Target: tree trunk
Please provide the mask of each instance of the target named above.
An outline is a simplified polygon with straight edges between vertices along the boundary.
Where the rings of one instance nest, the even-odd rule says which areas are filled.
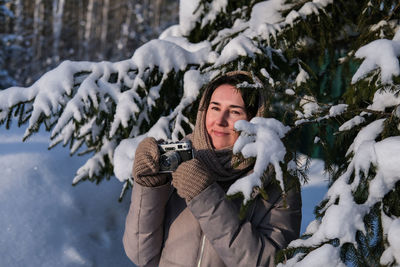
[[[153,5],[154,5],[154,14],[153,27],[159,28],[160,26],[162,5],[163,4],[163,0],[156,0]]]
[[[52,57],[53,61],[54,64],[58,63],[60,59],[59,54],[59,47],[62,28],[62,20],[64,9],[65,0],[53,0],[53,5],[52,9],[53,13],[53,53]]]
[[[83,44],[84,40],[84,33],[85,35],[84,29],[85,31],[84,22],[83,24],[84,20],[85,14],[83,1],[78,1],[78,6],[76,11],[78,15],[78,27],[77,25],[78,31],[78,42],[82,44]],[[77,48],[78,49],[77,54],[79,58],[83,58],[84,50],[84,45],[78,45]]]
[[[14,22],[13,33],[17,35],[22,35],[24,26],[23,23],[23,1],[21,0],[15,0],[15,5],[14,3],[15,8],[14,12],[15,18]]]
[[[119,50],[122,50],[127,47],[128,43],[129,36],[131,28],[132,17],[134,16],[134,10],[133,3],[130,1],[128,1],[127,5],[127,9],[126,16],[125,20],[121,26],[120,36],[117,47],[118,47]]]
[[[34,14],[33,25],[33,45],[32,43],[34,53],[33,57],[35,60],[41,58],[42,53],[41,52],[43,40],[43,35],[42,35],[44,19],[44,8],[42,0],[35,0]]]
[[[94,17],[94,0],[89,0],[86,16],[85,26],[84,39],[84,44],[83,42],[84,50],[84,57],[85,59],[89,59],[90,42],[91,36],[92,28]]]
[[[101,34],[100,38],[101,42],[101,57],[104,58],[107,54],[107,44],[108,24],[108,16],[110,4],[110,0],[104,0],[102,11],[102,19]]]

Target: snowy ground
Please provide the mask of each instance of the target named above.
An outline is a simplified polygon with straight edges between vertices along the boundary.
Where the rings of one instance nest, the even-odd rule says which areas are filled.
[[[1,126],[0,131],[0,250],[0,266],[16,267],[35,266],[47,267],[60,266],[133,266],[125,255],[122,246],[122,237],[125,218],[129,204],[129,197],[125,197],[120,204],[118,200],[121,188],[121,184],[118,180],[113,178],[98,185],[90,182],[83,182],[74,187],[70,185],[77,169],[85,162],[85,157],[69,156],[67,149],[60,146],[47,151],[48,137],[46,133],[39,133],[26,143],[21,143],[22,129],[12,129],[7,131]],[[321,200],[326,191],[326,182],[321,174],[322,166],[321,161],[314,161],[311,167],[311,182],[303,188],[303,208],[302,233],[310,221],[314,219],[313,212],[314,206]]]

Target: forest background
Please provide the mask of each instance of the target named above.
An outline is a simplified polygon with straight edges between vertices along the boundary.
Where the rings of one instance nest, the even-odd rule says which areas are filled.
[[[3,125],[0,129],[0,186],[0,219],[1,238],[0,245],[1,265],[12,266],[131,266],[129,259],[125,256],[122,245],[122,236],[125,218],[129,205],[129,198],[125,197],[122,202],[118,202],[121,184],[116,178],[98,185],[86,182],[72,188],[71,181],[77,170],[89,157],[70,157],[64,147],[57,147],[48,151],[49,133],[42,130],[26,142],[22,142],[24,129],[14,124],[6,131]],[[28,86],[64,60],[117,61],[131,57],[136,48],[159,35],[168,26],[178,23],[179,10],[177,1],[160,0],[156,1],[95,0],[66,0],[61,8],[62,1],[42,0],[0,1],[3,14],[0,18],[0,90],[12,86]],[[314,161],[310,170],[310,183],[303,188],[303,210],[302,233],[314,217],[313,212],[314,207],[322,198],[326,190],[327,178],[323,174],[323,161]]]
[[[131,57],[136,48],[159,35],[166,28],[178,22],[179,1],[165,0],[149,1],[103,0],[99,1],[89,0],[17,0],[9,1],[0,0],[0,6],[3,13],[0,18],[0,88],[4,89],[12,85],[27,86],[31,84],[46,72],[54,68],[63,60],[117,61]],[[11,13],[4,11],[8,9]]]
[[[167,28],[159,37],[148,42],[145,36],[152,31],[145,27],[139,27],[143,34],[129,30],[144,25],[146,11],[157,32],[161,32],[161,5],[146,5],[127,2],[116,16],[123,22],[121,28],[113,27],[111,1],[90,1],[74,3],[83,8],[74,13],[68,13],[66,7],[74,1],[35,1],[37,8],[32,8],[32,2],[0,0],[1,35],[0,80],[6,86],[19,85],[0,91],[0,122],[13,132],[23,134],[14,126],[28,123],[22,139],[42,140],[43,127],[50,132],[50,148],[62,143],[69,146],[71,154],[82,154],[87,161],[75,173],[74,184],[87,179],[98,182],[109,180],[107,189],[112,188],[113,177],[124,183],[122,193],[129,191],[131,183],[130,171],[136,144],[146,135],[177,140],[191,131],[194,116],[191,112],[202,85],[219,73],[235,69],[250,70],[263,81],[269,106],[268,117],[238,124],[237,128],[242,134],[233,150],[256,160],[255,173],[232,184],[227,194],[240,192],[247,200],[254,186],[259,186],[263,172],[270,162],[276,175],[267,177],[284,189],[296,180],[304,183],[314,160],[306,156],[322,156],[331,186],[316,210],[316,219],[308,225],[305,235],[293,242],[277,258],[285,266],[324,266],[357,266],[374,265],[395,266],[400,260],[399,160],[400,142],[399,132],[400,102],[399,93],[400,57],[399,2],[388,0],[350,1],[332,0],[289,0],[247,1],[203,0],[179,1],[179,23]],[[21,153],[12,159],[3,159],[4,169],[10,176],[4,180],[5,217],[14,217],[3,228],[17,245],[16,249],[4,242],[9,262],[31,259],[64,260],[66,264],[91,264],[102,261],[95,245],[117,250],[122,256],[119,237],[124,215],[114,214],[118,209],[103,198],[92,206],[82,198],[95,194],[89,190],[76,199],[47,177],[62,176],[62,166],[71,171],[68,165],[40,163],[40,154],[24,157]],[[68,223],[73,218],[82,217],[93,223],[94,206],[110,207],[111,216],[94,216],[104,223],[78,228]],[[132,57],[114,62],[114,49],[123,50],[137,38],[142,39]],[[51,212],[56,215],[61,231],[37,231]],[[40,177],[23,183],[22,190],[8,190],[17,187],[15,173],[23,173],[22,177]],[[40,237],[47,250],[33,251],[38,236],[19,233],[24,228]],[[80,39],[82,47],[72,45],[60,53],[60,48],[73,39]],[[43,197],[43,192],[57,195],[58,207]],[[25,208],[22,212],[14,206],[21,199]],[[23,167],[33,165],[33,171],[12,164],[23,162]],[[43,55],[42,66],[36,65],[37,55]],[[27,18],[23,17],[25,8],[32,11]],[[65,57],[72,60],[77,52],[77,61],[62,61]],[[32,214],[39,218],[35,223],[31,222]],[[89,232],[89,245],[83,241]],[[34,32],[22,30],[24,24]],[[38,74],[42,69],[48,71],[44,75]],[[42,21],[47,17],[51,18],[47,24]],[[44,42],[47,32],[50,42]],[[26,218],[22,224],[17,219]],[[268,198],[261,190],[261,197]],[[3,140],[15,140],[9,136]]]

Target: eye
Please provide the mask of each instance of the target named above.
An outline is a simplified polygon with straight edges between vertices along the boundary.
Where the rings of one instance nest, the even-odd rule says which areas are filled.
[[[215,111],[219,111],[221,109],[217,106],[211,106],[210,109]]]
[[[237,110],[231,110],[231,113],[234,115],[240,115],[243,113],[241,111]]]

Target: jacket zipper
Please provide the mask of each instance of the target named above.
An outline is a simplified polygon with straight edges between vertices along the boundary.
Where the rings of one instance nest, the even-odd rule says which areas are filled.
[[[205,243],[205,235],[203,235],[202,240],[200,255],[199,260],[197,266],[198,267],[202,266],[201,265],[201,263],[203,255]]]

